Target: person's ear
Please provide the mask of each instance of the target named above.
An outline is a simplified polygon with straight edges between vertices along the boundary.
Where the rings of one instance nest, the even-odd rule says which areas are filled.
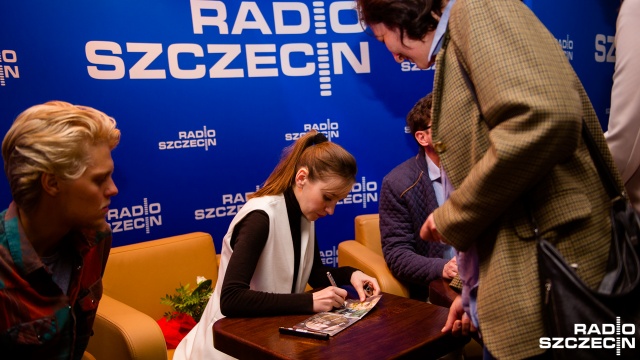
[[[415,138],[420,145],[424,147],[429,145],[427,138],[426,132],[424,131],[416,131],[414,135]]]
[[[307,167],[303,166],[297,172],[295,178],[295,182],[298,187],[302,188],[307,181],[308,177],[308,171]]]
[[[43,189],[43,191],[50,195],[50,196],[54,196],[60,191],[59,186],[60,185],[58,179],[54,174],[48,173],[43,173],[41,176],[41,185]]]

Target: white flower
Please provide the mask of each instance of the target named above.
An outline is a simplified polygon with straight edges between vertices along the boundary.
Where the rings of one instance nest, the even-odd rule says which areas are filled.
[[[197,276],[197,280],[196,281],[198,285],[207,280],[205,277],[201,276]]]

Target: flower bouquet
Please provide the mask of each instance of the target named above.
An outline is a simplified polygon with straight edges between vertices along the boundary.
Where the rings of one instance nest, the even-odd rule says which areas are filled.
[[[157,321],[164,335],[168,349],[175,349],[179,343],[197,323],[200,319],[212,293],[212,280],[198,276],[196,281],[197,287],[191,292],[189,284],[183,285],[177,288],[175,295],[167,295],[161,298],[161,303],[171,307],[172,311],[166,312],[163,317]]]

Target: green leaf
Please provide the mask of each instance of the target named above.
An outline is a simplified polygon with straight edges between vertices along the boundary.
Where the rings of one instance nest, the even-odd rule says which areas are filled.
[[[205,280],[199,284],[193,291],[190,291],[190,284],[182,285],[176,289],[176,294],[172,295],[166,294],[166,296],[161,298],[161,304],[170,306],[174,311],[165,313],[165,317],[168,319],[175,317],[176,313],[185,313],[191,316],[197,321],[199,321],[213,291],[212,287],[212,280]]]

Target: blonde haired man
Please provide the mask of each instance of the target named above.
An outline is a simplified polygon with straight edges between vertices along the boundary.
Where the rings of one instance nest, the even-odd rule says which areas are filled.
[[[81,359],[90,337],[97,307],[102,294],[102,276],[111,245],[111,231],[105,219],[111,197],[119,193],[112,178],[114,167],[111,152],[119,142],[120,134],[114,119],[92,108],[56,101],[33,106],[21,113],[8,131],[2,144],[5,174],[9,180],[13,201],[6,210],[0,213],[0,347],[5,358]]]

